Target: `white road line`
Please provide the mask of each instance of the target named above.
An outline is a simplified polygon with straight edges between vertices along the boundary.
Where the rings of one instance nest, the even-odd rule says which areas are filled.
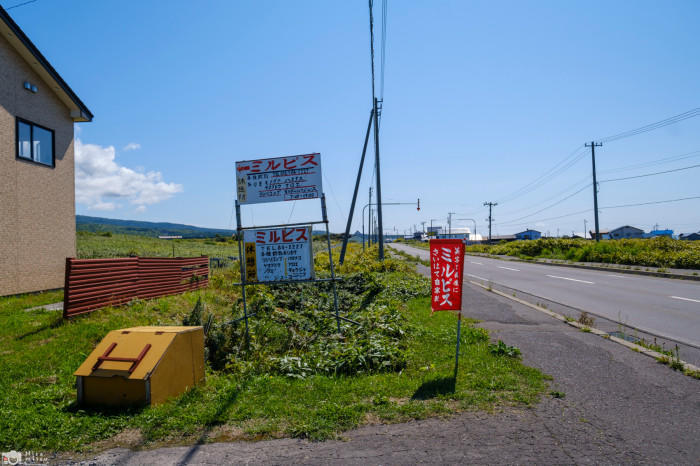
[[[605,275],[617,278],[631,278],[629,277],[613,274],[607,274]]]
[[[558,276],[550,275],[546,275],[549,277],[554,278],[561,279],[578,282],[589,284],[594,284],[594,282],[576,279]]]
[[[681,300],[694,302],[699,303],[700,303],[700,300],[696,299],[687,298],[675,296],[670,296],[670,298]]]
[[[487,281],[488,281],[488,279],[471,274],[467,274],[467,276],[482,280]]]
[[[500,266],[498,266],[498,268],[514,271],[519,271],[517,272],[521,271],[518,269],[506,267]]]
[[[471,263],[479,265],[483,265],[483,263],[472,261],[468,261]]]

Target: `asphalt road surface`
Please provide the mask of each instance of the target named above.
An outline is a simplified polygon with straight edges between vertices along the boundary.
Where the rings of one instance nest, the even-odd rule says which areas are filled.
[[[569,306],[575,307],[636,328],[640,330],[693,346],[700,347],[700,282],[641,276],[610,271],[584,270],[575,268],[499,260],[482,257],[466,256],[464,278],[478,282],[499,284]],[[428,260],[428,251],[397,243],[390,246]]]

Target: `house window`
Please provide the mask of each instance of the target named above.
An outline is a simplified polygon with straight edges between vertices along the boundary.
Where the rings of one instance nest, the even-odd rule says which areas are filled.
[[[17,146],[17,158],[27,160],[51,167],[55,167],[54,148],[54,134],[53,130],[48,129],[17,117],[17,126],[16,130],[17,138],[16,142]]]

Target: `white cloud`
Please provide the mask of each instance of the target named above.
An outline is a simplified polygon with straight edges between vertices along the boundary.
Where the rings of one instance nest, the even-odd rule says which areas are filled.
[[[182,191],[182,185],[163,181],[161,173],[155,171],[141,172],[119,165],[115,160],[116,153],[113,146],[104,147],[92,144],[83,144],[80,139],[76,139],[75,148],[75,161],[76,201],[87,206],[90,210],[113,210],[121,206],[118,201],[124,200],[135,206],[137,212],[144,212],[147,205],[151,205],[165,200]]]
[[[127,144],[123,149],[125,151],[137,150],[141,148],[141,145],[138,143],[131,142]]]

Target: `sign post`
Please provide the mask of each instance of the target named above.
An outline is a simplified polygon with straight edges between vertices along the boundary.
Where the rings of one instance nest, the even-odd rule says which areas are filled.
[[[231,322],[246,321],[246,342],[250,341],[248,319],[255,315],[247,313],[246,285],[316,282],[332,281],[337,332],[341,331],[340,320],[359,323],[339,315],[337,291],[325,198],[322,188],[321,157],[319,153],[236,162],[237,199],[235,203],[241,279],[242,297],[244,316]],[[241,220],[241,205],[302,200],[321,199],[322,220],[299,223],[244,227]],[[325,224],[331,278],[315,279],[312,242],[313,224]]]
[[[454,377],[456,381],[458,371],[461,330],[461,315],[464,265],[464,243],[459,239],[430,239],[431,286],[431,311],[449,311],[454,310],[458,311],[456,352],[455,361]]]

